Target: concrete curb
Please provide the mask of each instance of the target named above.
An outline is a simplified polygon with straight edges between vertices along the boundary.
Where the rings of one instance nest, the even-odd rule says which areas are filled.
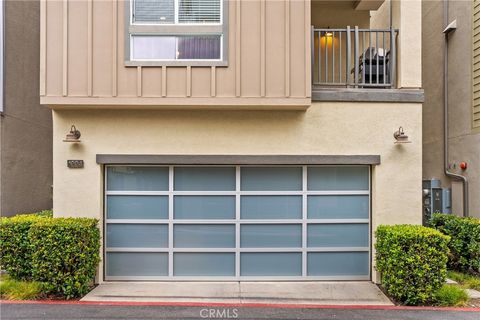
[[[254,303],[213,303],[191,302],[142,302],[120,301],[80,301],[50,300],[0,300],[0,304],[41,304],[50,305],[58,304],[67,305],[99,305],[122,306],[148,306],[171,307],[233,307],[256,308],[274,308],[297,309],[353,309],[376,310],[420,310],[443,311],[453,311],[480,312],[480,308],[462,307],[443,307],[421,306],[399,306],[377,305],[332,305],[310,304],[276,304]]]

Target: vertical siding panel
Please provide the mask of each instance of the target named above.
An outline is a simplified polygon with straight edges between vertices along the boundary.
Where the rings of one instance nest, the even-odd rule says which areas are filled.
[[[68,0],[63,0],[63,4],[62,27],[62,33],[63,31],[62,40],[62,95],[67,97],[68,91],[67,85],[68,69],[68,13]]]
[[[117,84],[118,96],[129,97],[136,97],[137,95],[136,82],[137,84],[137,71],[135,67],[125,67],[124,63],[125,59],[124,53],[125,43],[128,39],[124,36],[125,24],[129,24],[129,21],[125,21],[125,5],[127,2],[123,1],[119,1],[117,9],[118,9],[118,26],[117,31],[118,35],[117,40],[117,74],[118,82]]]
[[[266,4],[266,0],[259,0],[260,2],[260,59],[260,87],[261,85],[260,94],[263,97],[265,97],[266,88],[266,61],[265,63],[266,57]]]
[[[47,15],[46,8],[47,8],[46,4],[46,0],[41,0],[40,3],[40,71],[39,69],[40,75],[40,96],[44,96],[46,93],[46,38],[47,32],[46,21]]]
[[[87,95],[92,97],[93,87],[93,0],[87,0],[88,3],[87,34],[88,43],[87,46]]]
[[[162,89],[161,93],[162,97],[166,97],[167,93],[167,70],[166,66],[162,66],[162,76],[161,85]]]
[[[266,39],[266,59],[265,64],[266,71],[265,78],[265,92],[267,97],[281,97],[285,96],[285,53],[286,49],[285,38],[285,19],[281,19],[285,16],[285,1],[266,1],[266,25],[265,29]]]
[[[89,43],[88,34],[88,5],[89,1],[68,0],[67,16],[66,39],[67,46],[63,50],[67,50],[66,63],[66,86],[67,90],[66,94],[70,96],[88,96],[88,51]]]
[[[113,95],[113,75],[116,71],[114,67],[115,60],[114,53],[115,50],[114,39],[116,32],[116,25],[114,30],[112,27],[116,18],[116,13],[114,10],[114,1],[95,1],[92,18],[95,32],[92,33],[92,85],[92,95],[99,97],[108,97]]]
[[[238,98],[241,94],[241,27],[242,29],[241,22],[241,0],[236,0],[235,4],[236,8],[235,31],[236,29],[235,36],[235,61],[236,65],[235,70],[235,94]]]
[[[186,96],[189,97],[191,96],[192,78],[192,73],[191,66],[187,66],[186,71]]]
[[[261,69],[261,37],[259,32],[260,28],[260,12],[261,5],[259,0],[247,1],[242,2],[241,25],[241,46],[240,50],[241,62],[241,97],[259,97],[261,94],[261,83],[260,79]]]
[[[310,97],[311,95],[311,48],[311,0],[304,0],[304,8],[305,14],[304,12],[305,35],[304,34],[305,39],[305,43],[304,47],[305,53],[305,63],[304,67],[305,77],[305,97]]]
[[[191,90],[190,92],[192,97],[211,97],[211,67],[195,67],[191,69]]]
[[[236,97],[237,82],[236,80],[237,52],[236,45],[237,41],[236,34],[237,36],[236,23],[237,25],[236,15],[237,1],[231,0],[229,3],[228,13],[229,17],[228,34],[228,67],[222,67],[216,68],[216,73],[215,78],[216,84],[215,88],[216,92],[216,96],[223,97]]]
[[[139,66],[137,68],[137,81],[136,85],[137,91],[137,97],[141,97],[142,95],[142,68],[143,67]]]
[[[162,76],[161,73],[162,69],[160,67],[156,68],[151,68],[144,67],[142,70],[142,97],[160,97],[162,93],[161,90],[161,80]]]
[[[116,97],[118,93],[118,77],[117,73],[118,63],[118,9],[118,0],[112,0],[112,58],[112,75],[111,79],[112,83],[112,96]]]
[[[288,97],[290,96],[290,53],[291,49],[290,36],[291,31],[290,30],[290,0],[285,0],[285,9],[284,7],[285,13],[285,96]]]
[[[211,73],[210,90],[210,95],[211,97],[215,97],[216,95],[216,68],[217,67],[213,66],[211,68]]]
[[[167,97],[186,97],[187,90],[186,85],[187,72],[185,67],[169,67],[168,69],[166,82],[167,80]]]
[[[290,1],[290,93],[292,97],[304,97],[305,95],[305,58],[305,29],[304,18],[305,12],[304,5],[304,1],[296,1]]]
[[[46,1],[46,17],[49,17],[46,21],[46,30],[47,34],[46,39],[46,84],[45,84],[47,96],[61,96],[63,93],[63,32],[62,28],[63,14],[63,2],[59,1]]]

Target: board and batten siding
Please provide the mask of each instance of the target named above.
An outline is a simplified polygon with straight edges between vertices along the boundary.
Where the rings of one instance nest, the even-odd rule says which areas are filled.
[[[480,128],[480,0],[473,0],[473,47],[472,45],[473,52],[473,65],[472,69],[473,77],[472,81],[473,87],[473,93],[472,116],[472,128]]]
[[[40,89],[41,103],[54,107],[63,105],[90,106],[110,105],[115,106],[234,106],[287,106],[303,108],[311,104],[310,61],[310,0],[230,0],[228,10],[228,67],[179,67],[175,66],[141,67],[126,67],[124,62],[125,20],[125,2],[121,0],[41,0],[41,78]]]

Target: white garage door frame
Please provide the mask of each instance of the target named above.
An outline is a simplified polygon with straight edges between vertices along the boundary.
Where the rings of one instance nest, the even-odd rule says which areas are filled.
[[[131,164],[111,165],[105,164],[104,169],[104,253],[104,281],[111,281],[301,281],[324,280],[371,280],[371,243],[372,239],[371,222],[371,165],[229,165],[175,165]],[[175,195],[222,195],[235,196],[235,219],[227,220],[183,220],[174,219],[174,211],[173,200]],[[240,198],[245,195],[293,195],[302,196],[302,219],[250,220],[240,219]],[[174,169],[177,167],[235,167],[236,182],[235,191],[174,191]],[[135,219],[107,219],[107,199],[108,195],[155,195],[168,196],[168,219],[155,220]],[[302,191],[240,191],[241,171],[243,167],[302,167]],[[161,167],[168,168],[168,178],[169,182],[168,191],[113,191],[107,190],[107,182],[108,168],[117,166],[140,167]],[[368,195],[368,219],[307,219],[307,197],[311,195]],[[240,254],[245,252],[267,253],[282,252],[296,252],[302,254],[302,276],[240,276]],[[157,224],[168,225],[168,247],[162,248],[107,248],[107,228],[108,224]],[[173,227],[180,224],[212,225],[217,224],[223,225],[227,224],[235,225],[235,248],[173,248]],[[312,252],[368,252],[368,275],[328,276],[307,276],[307,255]],[[168,253],[168,276],[107,276],[107,259],[108,252],[119,252]],[[249,225],[273,224],[277,225],[284,224],[297,224],[302,226],[302,246],[297,248],[288,247],[262,248],[240,248],[240,226]],[[235,253],[235,276],[178,276],[173,275],[174,265],[174,254],[179,252],[196,253],[219,253],[224,252]],[[368,167],[368,190],[330,191],[317,191],[307,190],[308,180],[308,169],[312,167]],[[307,247],[307,226],[313,224],[368,224],[368,246],[362,247]]]

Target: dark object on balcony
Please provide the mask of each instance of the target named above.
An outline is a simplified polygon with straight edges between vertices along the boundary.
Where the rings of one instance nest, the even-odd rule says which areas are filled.
[[[390,52],[382,48],[368,47],[364,52],[359,58],[359,70],[360,84],[363,84],[363,87],[378,87],[385,83],[385,86],[389,86],[390,81],[389,77],[390,59]]]

